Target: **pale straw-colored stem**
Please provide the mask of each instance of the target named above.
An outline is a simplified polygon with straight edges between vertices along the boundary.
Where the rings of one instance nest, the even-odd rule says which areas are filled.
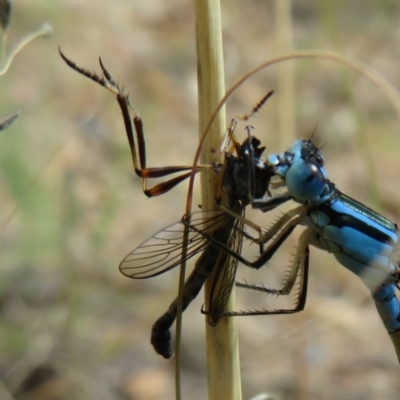
[[[197,53],[198,61],[199,125],[199,131],[201,136],[225,91],[220,2],[217,0],[195,0]],[[241,389],[237,334],[235,318],[222,318],[216,327],[212,327],[206,323],[207,356],[208,364],[208,387],[210,400],[241,400]],[[205,140],[202,155],[202,163],[207,164],[216,159],[211,150],[219,148],[226,127],[225,110],[223,106],[215,120]],[[202,206],[204,210],[214,209],[215,205],[215,197],[216,175],[211,171],[205,171],[202,175]],[[206,307],[214,277],[212,273],[205,285]],[[234,307],[234,295],[233,292],[227,307]]]
[[[2,66],[0,68],[0,76],[5,74],[9,68],[14,58],[25,46],[38,37],[47,36],[52,32],[52,28],[50,24],[46,23],[43,24],[35,31],[26,36],[22,39],[12,48],[10,52],[5,59]],[[5,40],[3,43],[3,54],[5,54]]]

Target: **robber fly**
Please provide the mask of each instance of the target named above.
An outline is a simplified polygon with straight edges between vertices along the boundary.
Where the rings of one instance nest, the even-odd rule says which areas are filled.
[[[244,235],[244,224],[252,224],[244,219],[245,207],[254,203],[262,205],[265,199],[270,197],[269,187],[270,181],[275,173],[261,158],[266,147],[260,147],[260,141],[251,134],[251,127],[247,127],[247,138],[241,145],[234,136],[237,121],[233,119],[228,130],[228,143],[232,143],[230,150],[225,152],[225,158],[222,164],[198,165],[195,172],[211,168],[218,174],[219,186],[216,202],[219,211],[199,212],[191,215],[188,235],[186,218],[168,227],[157,233],[126,256],[119,266],[121,273],[132,279],[144,279],[159,275],[181,264],[186,260],[201,252],[193,271],[184,284],[182,307],[184,311],[190,303],[198,294],[207,278],[216,267],[218,276],[212,288],[209,301],[208,322],[212,325],[216,325],[227,303],[234,284],[238,259],[229,254],[240,254]],[[128,97],[113,79],[100,60],[102,72],[101,76],[79,67],[60,51],[61,57],[71,68],[106,88],[115,95],[121,109],[136,174],[143,179],[143,192],[149,197],[155,196],[165,193],[190,176],[192,172],[192,166],[178,166],[154,168],[147,168],[143,124],[139,116],[130,106]],[[173,356],[170,329],[176,318],[178,299],[175,299],[164,314],[153,324],[151,342],[157,353],[166,358]],[[163,177],[178,172],[182,174],[148,189],[146,179]],[[270,200],[267,207],[273,207],[289,199],[284,195]],[[251,115],[257,112],[272,94],[270,91],[253,109]],[[181,252],[184,245],[188,251]],[[213,237],[211,242],[207,236]]]

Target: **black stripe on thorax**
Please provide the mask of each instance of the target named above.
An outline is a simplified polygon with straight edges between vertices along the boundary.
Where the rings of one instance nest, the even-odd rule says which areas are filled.
[[[386,234],[383,230],[378,229],[353,215],[341,213],[332,209],[329,204],[319,206],[317,209],[325,213],[330,219],[330,224],[338,228],[347,227],[353,228],[376,240],[393,246],[395,243],[390,236]],[[377,224],[381,225],[384,229],[389,230],[396,234],[398,233],[397,225],[393,223],[376,212],[375,211],[338,191],[337,195],[335,199],[342,202],[356,213],[357,213],[369,218]]]

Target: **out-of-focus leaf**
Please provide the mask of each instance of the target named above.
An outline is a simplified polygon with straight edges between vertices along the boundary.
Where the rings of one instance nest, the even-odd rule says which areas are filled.
[[[6,30],[9,24],[11,15],[11,0],[0,0],[0,27],[4,30]]]
[[[20,111],[18,111],[18,112],[1,117],[0,118],[0,131],[4,130],[5,129],[13,123],[13,121],[17,118],[20,113]]]

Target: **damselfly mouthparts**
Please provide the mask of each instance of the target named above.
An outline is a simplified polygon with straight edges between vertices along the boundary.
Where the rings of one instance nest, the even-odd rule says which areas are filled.
[[[219,191],[216,202],[220,211],[194,213],[190,220],[190,229],[188,235],[184,220],[172,225],[157,233],[131,252],[120,264],[120,270],[125,276],[136,279],[145,279],[161,274],[179,265],[184,261],[202,252],[191,275],[187,279],[184,286],[182,306],[184,310],[197,295],[213,269],[217,268],[216,275],[220,277],[212,289],[210,296],[209,323],[213,325],[217,323],[227,303],[234,283],[238,259],[229,254],[240,254],[243,238],[245,220],[244,215],[245,207],[253,203],[262,204],[269,195],[270,180],[275,173],[261,158],[265,148],[260,146],[260,141],[250,134],[251,127],[247,127],[247,138],[241,145],[234,136],[236,120],[232,120],[228,133],[228,143],[232,143],[231,150],[225,153],[225,159],[222,164],[198,166],[196,172],[206,168],[213,168],[219,175]],[[70,67],[109,90],[115,95],[122,112],[136,174],[143,179],[143,191],[148,197],[165,193],[191,175],[192,167],[188,166],[153,168],[146,168],[146,156],[142,121],[136,112],[130,107],[128,98],[113,79],[100,60],[103,75],[101,76],[79,67],[60,52],[60,55]],[[173,354],[169,329],[177,317],[177,299],[175,299],[166,312],[155,323],[152,329],[151,342],[158,354],[169,359]],[[147,178],[157,178],[184,171],[189,171],[149,189],[146,184]],[[265,207],[273,207],[288,199],[288,195],[274,197]],[[273,92],[269,92],[253,109],[252,114],[259,110]],[[134,129],[137,139],[137,144],[134,138]],[[208,236],[212,236],[212,241],[208,240]],[[186,247],[186,251],[182,252],[182,247]]]

